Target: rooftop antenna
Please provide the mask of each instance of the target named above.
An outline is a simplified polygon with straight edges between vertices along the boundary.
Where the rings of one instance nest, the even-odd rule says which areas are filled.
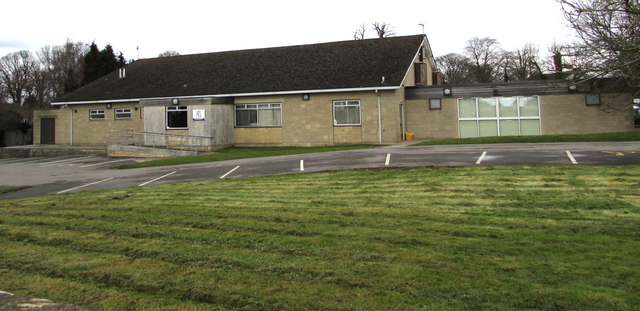
[[[422,34],[425,35],[425,25],[423,23],[419,23],[421,24],[417,24],[422,27]]]
[[[139,45],[136,46],[137,54],[137,59],[139,60],[140,59],[139,52]]]

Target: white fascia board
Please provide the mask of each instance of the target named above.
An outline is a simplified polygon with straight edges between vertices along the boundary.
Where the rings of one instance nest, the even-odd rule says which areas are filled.
[[[400,86],[385,86],[383,87],[373,87],[353,88],[333,89],[311,90],[283,91],[267,92],[245,93],[220,94],[210,95],[177,96],[129,99],[107,100],[86,101],[68,102],[55,102],[50,104],[55,106],[64,105],[93,104],[108,103],[134,102],[138,101],[147,100],[172,99],[175,98],[179,99],[196,98],[202,98],[211,97],[215,98],[234,97],[262,96],[279,95],[302,94],[309,93],[309,94],[320,93],[334,93],[347,92],[370,91],[375,91],[396,90],[400,88]]]
[[[112,103],[132,102],[136,102],[142,100],[140,99],[116,99],[112,100],[101,100],[87,101],[67,102],[52,102],[51,104],[52,106],[63,105],[68,105],[87,104],[91,104]]]

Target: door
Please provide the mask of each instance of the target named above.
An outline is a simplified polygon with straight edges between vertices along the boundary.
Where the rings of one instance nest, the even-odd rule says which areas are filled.
[[[41,118],[40,141],[41,144],[55,144],[55,118]]]

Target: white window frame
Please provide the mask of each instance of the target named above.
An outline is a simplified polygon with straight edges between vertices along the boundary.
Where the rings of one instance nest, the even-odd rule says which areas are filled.
[[[334,100],[332,105],[333,117],[334,126],[360,126],[362,122],[361,111],[361,104],[360,100],[351,99],[349,100]],[[336,108],[340,108],[343,107],[357,107],[358,109],[358,123],[348,124],[344,124],[338,123],[337,119],[336,118]]]
[[[114,118],[117,120],[127,120],[132,118],[132,109],[130,108],[115,108],[114,111]],[[129,114],[128,115],[128,116],[125,115]]]
[[[540,123],[540,135],[543,135],[542,126],[540,104],[540,96],[513,96],[517,98],[516,104],[517,112],[517,116],[503,117],[500,116],[498,97],[468,98],[462,98],[458,99],[458,130],[459,134],[458,137],[462,136],[460,129],[460,121],[476,121],[476,137],[480,137],[480,121],[497,121],[497,136],[501,136],[500,121],[509,120],[514,120],[518,121],[518,136],[522,136],[521,120],[538,120]],[[520,99],[531,97],[536,97],[538,116],[521,116],[520,107]],[[496,100],[496,117],[479,117],[479,99],[492,99]],[[476,117],[460,117],[460,100],[475,100],[475,109]]]
[[[188,129],[188,120],[189,122],[188,113],[188,107],[183,105],[179,106],[166,106],[165,113],[165,123],[166,129]],[[170,127],[169,124],[169,113],[172,112],[181,112],[184,111],[186,116],[187,125],[184,127]]]
[[[89,119],[93,121],[97,121],[104,120],[106,119],[105,110],[103,109],[92,109],[90,110],[89,111]]]
[[[273,102],[271,103],[256,103],[238,104],[234,105],[234,121],[235,127],[242,128],[267,127],[282,127],[282,103]],[[255,124],[240,124],[239,126],[237,115],[238,111],[256,111],[256,120]],[[278,119],[279,123],[277,124],[260,124],[260,116],[261,112],[265,112],[267,111],[277,111],[279,115]]]

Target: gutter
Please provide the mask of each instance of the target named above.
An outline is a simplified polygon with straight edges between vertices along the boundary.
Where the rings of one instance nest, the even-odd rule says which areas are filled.
[[[387,87],[373,87],[353,88],[333,89],[311,90],[283,91],[249,93],[234,93],[228,94],[206,95],[179,96],[159,97],[140,98],[130,99],[97,100],[89,101],[61,102],[55,102],[51,103],[52,106],[65,105],[91,104],[112,103],[132,102],[146,100],[175,99],[202,98],[211,97],[215,98],[236,97],[261,96],[278,95],[303,94],[307,93],[311,94],[318,93],[335,93],[344,92],[367,91],[375,91],[396,90],[401,88],[401,86],[389,86]]]

